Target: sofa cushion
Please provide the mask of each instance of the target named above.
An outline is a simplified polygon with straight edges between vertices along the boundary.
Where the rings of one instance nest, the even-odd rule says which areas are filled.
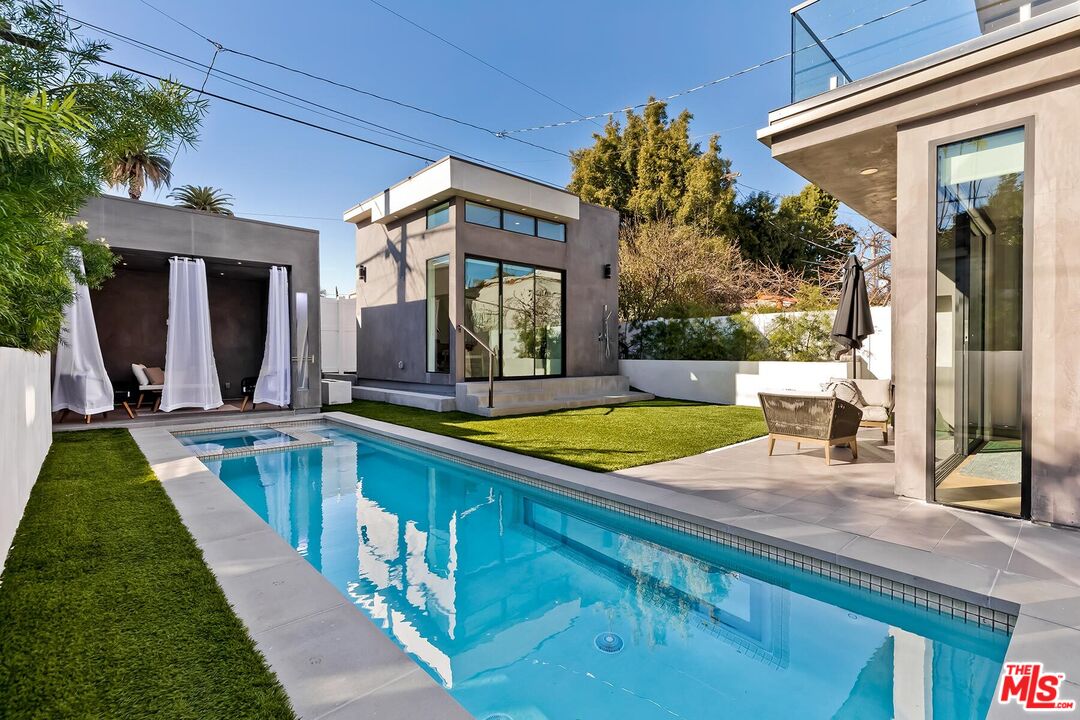
[[[880,406],[886,408],[892,408],[892,393],[891,391],[892,381],[888,379],[872,379],[868,378],[854,380],[862,395],[867,405]]]
[[[858,386],[851,380],[839,378],[834,378],[823,385],[823,390],[831,394],[839,399],[861,408],[866,404],[860,391]]]
[[[888,412],[885,407],[874,405],[869,405],[862,408],[863,412],[863,421],[880,422],[886,422],[888,419]]]
[[[165,373],[161,368],[155,367],[149,367],[144,369],[150,385],[163,385],[165,381]]]
[[[134,374],[140,386],[144,386],[150,384],[150,383],[145,371],[147,366],[140,364],[132,364],[131,366],[133,374]]]

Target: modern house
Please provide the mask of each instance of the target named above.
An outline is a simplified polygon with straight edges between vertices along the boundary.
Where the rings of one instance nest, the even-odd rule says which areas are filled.
[[[356,225],[357,299],[357,396],[443,410],[456,409],[490,415],[619,402],[643,396],[629,391],[627,378],[618,376],[618,212],[586,203],[563,189],[453,157],[445,157],[343,213],[345,221]]]
[[[297,410],[320,408],[320,369],[319,237],[317,231],[215,214],[113,196],[91,198],[76,219],[87,224],[89,238],[102,238],[122,257],[113,277],[90,295],[104,367],[113,386],[130,385],[134,380],[132,364],[161,367],[168,373],[166,355],[170,302],[170,258],[202,259],[205,269],[205,286],[213,354],[223,410],[241,406],[243,380],[259,376],[266,344],[272,266],[287,270],[288,347],[292,363],[288,407]],[[147,415],[151,409],[145,405],[140,415]]]
[[[972,3],[906,3],[860,5],[849,0],[811,0],[792,9],[792,103],[771,113],[759,136],[775,158],[893,234],[893,344],[896,393],[896,491],[899,495],[1080,527],[1080,336],[1073,330],[1080,304],[1080,235],[1080,3],[1049,0],[976,0]]]

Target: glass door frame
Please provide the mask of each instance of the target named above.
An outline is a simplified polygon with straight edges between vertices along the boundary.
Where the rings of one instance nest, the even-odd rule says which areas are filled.
[[[1023,129],[1024,143],[1024,191],[1022,217],[1022,302],[1021,325],[1022,330],[1021,435],[1021,519],[1031,519],[1031,474],[1032,464],[1031,443],[1032,331],[1034,190],[1035,176],[1034,169],[1035,117],[1027,116],[1016,120],[983,126],[931,140],[928,145],[928,227],[927,297],[929,318],[927,340],[928,365],[926,426],[925,430],[928,482],[928,501],[945,505],[937,499],[937,484],[939,480],[936,464],[935,432],[936,428],[937,386],[936,352],[937,330],[937,214],[938,150],[943,146],[1013,129]],[[981,510],[988,513],[1016,517],[1010,514]]]
[[[462,287],[463,293],[465,279],[464,268],[468,260],[477,260],[497,264],[499,283],[499,322],[498,335],[499,341],[497,350],[498,356],[498,364],[496,368],[495,380],[525,380],[566,377],[567,337],[566,329],[567,301],[566,270],[537,264],[537,263],[466,253],[463,258]],[[558,273],[560,277],[560,320],[562,331],[562,354],[560,372],[556,374],[539,374],[506,376],[503,372],[504,348],[503,335],[504,330],[503,271],[504,265],[527,266],[537,270]],[[470,377],[465,366],[464,381],[486,380],[486,375],[482,377]]]

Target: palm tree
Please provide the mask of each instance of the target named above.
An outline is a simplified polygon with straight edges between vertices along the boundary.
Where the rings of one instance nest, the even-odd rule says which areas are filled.
[[[148,149],[144,146],[137,146],[110,157],[106,164],[107,177],[112,186],[121,185],[127,186],[130,198],[139,200],[148,180],[155,189],[162,185],[169,186],[171,179],[171,161],[166,156]]]
[[[229,207],[232,203],[233,197],[222,190],[209,186],[184,185],[169,193],[168,197],[177,200],[178,206],[220,215],[232,216],[233,212]]]

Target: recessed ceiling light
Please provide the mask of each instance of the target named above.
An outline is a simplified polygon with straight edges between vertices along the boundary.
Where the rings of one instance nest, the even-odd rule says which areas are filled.
[[[894,196],[890,199],[893,201],[897,201],[898,199],[898,197],[896,196]]]
[[[129,264],[126,262],[122,262],[123,266],[127,266]]]
[[[224,276],[225,273],[223,272],[218,273],[222,276]]]
[[[860,171],[860,174],[866,176],[872,175],[878,172],[880,170],[876,167],[867,167]]]

